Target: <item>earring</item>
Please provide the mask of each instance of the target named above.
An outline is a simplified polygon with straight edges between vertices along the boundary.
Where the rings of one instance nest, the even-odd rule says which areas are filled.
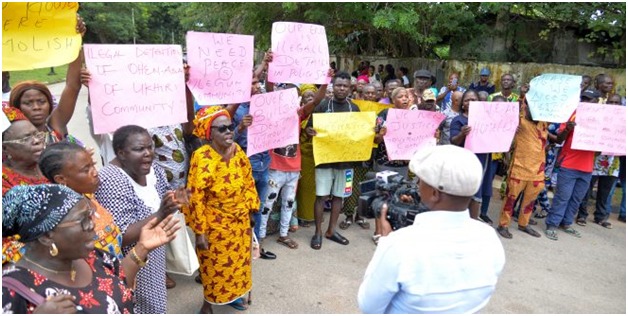
[[[54,241],[51,246],[50,253],[50,255],[54,257],[58,255],[58,249],[55,244]]]

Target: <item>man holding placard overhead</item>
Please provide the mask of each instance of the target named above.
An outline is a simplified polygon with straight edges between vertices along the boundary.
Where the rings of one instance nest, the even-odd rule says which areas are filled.
[[[576,213],[581,202],[587,193],[592,175],[595,152],[572,149],[576,113],[574,112],[566,123],[562,123],[558,131],[557,143],[565,142],[557,160],[557,164],[561,166],[558,173],[557,185],[551,209],[547,217],[546,222],[547,227],[545,233],[548,238],[552,240],[558,240],[557,227],[566,233],[576,237],[581,237],[580,233],[572,227]],[[591,103],[597,103],[599,95],[596,91],[590,90],[586,90],[581,94],[580,102]]]
[[[315,235],[312,237],[310,247],[316,250],[320,249],[322,244],[322,233],[323,205],[326,198],[331,194],[332,196],[332,207],[329,225],[325,235],[326,238],[343,245],[348,245],[350,241],[335,231],[336,224],[342,207],[344,197],[347,189],[351,190],[351,183],[353,176],[353,162],[338,162],[340,163],[319,164],[315,170],[316,193],[315,210],[315,222],[316,226]],[[333,98],[325,99],[314,109],[314,113],[360,112],[359,108],[352,102],[348,98],[350,93],[351,83],[351,78],[349,74],[345,72],[340,72],[334,76],[332,81],[333,87]],[[311,137],[315,136],[316,132],[313,127],[313,120],[310,119],[306,132]]]

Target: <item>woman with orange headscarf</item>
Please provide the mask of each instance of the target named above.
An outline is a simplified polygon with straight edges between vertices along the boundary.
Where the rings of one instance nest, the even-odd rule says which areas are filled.
[[[251,213],[259,211],[260,202],[257,194],[250,164],[245,152],[233,141],[235,127],[228,112],[220,106],[210,106],[202,109],[196,114],[193,134],[209,143],[197,149],[192,156],[187,185],[192,193],[189,206],[182,207],[187,224],[196,234],[197,255],[200,263],[200,274],[204,290],[204,302],[200,313],[212,313],[211,305],[229,305],[239,310],[243,310],[249,308],[243,297],[252,287],[251,266]]]

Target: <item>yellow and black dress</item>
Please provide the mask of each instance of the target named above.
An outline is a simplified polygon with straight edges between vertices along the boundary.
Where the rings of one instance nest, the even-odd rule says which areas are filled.
[[[187,185],[191,192],[190,207],[184,207],[183,211],[188,225],[196,234],[205,235],[208,241],[209,250],[197,250],[205,300],[210,303],[220,305],[232,302],[250,291],[252,285],[251,266],[251,239],[250,212],[259,210],[260,202],[257,194],[250,164],[246,155],[238,145],[234,144],[235,155],[227,161],[209,145],[204,145],[194,152],[191,162]]]

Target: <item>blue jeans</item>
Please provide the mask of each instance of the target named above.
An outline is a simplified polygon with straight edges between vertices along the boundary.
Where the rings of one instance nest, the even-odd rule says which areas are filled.
[[[561,167],[558,173],[557,184],[551,210],[546,219],[547,229],[554,229],[560,226],[569,226],[573,224],[576,213],[583,199],[587,193],[592,175],[590,172],[582,172],[577,170],[569,169]]]
[[[491,156],[492,155],[488,154],[488,159],[489,159],[483,179],[481,186],[482,195],[481,214],[486,216],[488,212],[491,199],[492,195],[493,188],[492,186],[495,175],[499,166],[499,160],[491,160]]]
[[[268,181],[269,169],[265,169],[264,171],[252,171],[255,182],[256,189],[260,200],[260,208],[258,212],[253,214],[253,217],[255,221],[254,232],[256,236],[260,237],[260,230],[262,219],[262,213],[266,199],[267,195],[268,185]]]
[[[588,216],[588,209],[587,209],[589,197],[593,189],[594,178],[597,180],[596,209],[594,215],[594,220],[597,222],[602,222],[607,220],[611,210],[609,201],[611,189],[616,183],[617,177],[607,176],[593,176],[591,183],[587,192],[579,207],[577,218],[580,219],[586,219]]]

